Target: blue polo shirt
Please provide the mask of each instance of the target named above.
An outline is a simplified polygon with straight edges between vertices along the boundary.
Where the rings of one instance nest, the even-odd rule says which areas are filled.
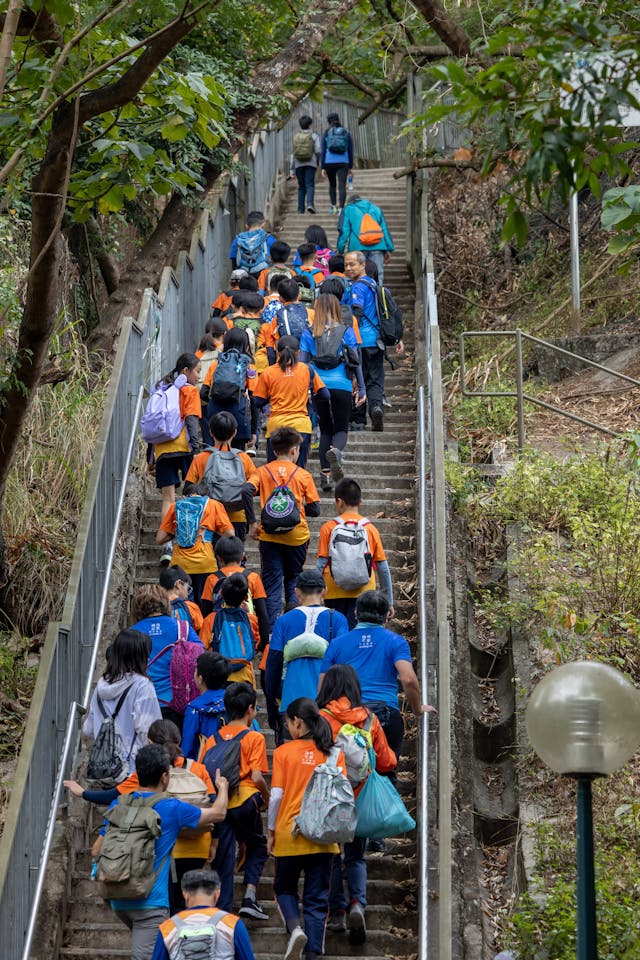
[[[379,334],[379,324],[377,310],[376,288],[374,281],[367,277],[362,277],[353,283],[350,291],[351,303],[352,308],[358,308],[362,309],[362,315],[358,317],[358,324],[362,347],[376,347]]]
[[[172,617],[165,615],[146,618],[133,625],[131,629],[138,630],[150,636],[152,644],[148,668],[148,675],[153,684],[161,706],[170,703],[172,698],[170,679],[170,666],[173,649],[172,645],[176,643],[178,638],[178,621]],[[202,646],[201,639],[190,624],[187,640]]]
[[[195,829],[200,821],[201,809],[174,798],[167,798],[159,801],[154,808],[161,818],[161,835],[155,840],[154,871],[159,873],[147,898],[131,900],[113,899],[109,902],[114,910],[140,910],[162,908],[169,909],[169,882],[171,859],[170,853],[181,830],[185,828]],[[153,796],[155,791],[133,791],[133,797]],[[109,806],[114,806],[119,802],[119,798]],[[106,823],[100,832],[104,835]]]
[[[312,657],[301,657],[286,663],[286,674],[283,681],[280,708],[281,713],[285,711],[290,702],[300,697],[307,697],[314,700],[317,694],[319,676],[322,671],[321,664],[325,661]],[[287,642],[302,634],[306,630],[307,618],[302,611],[313,608],[305,607],[291,610],[278,618],[275,622],[270,643],[270,651],[283,652]],[[329,648],[336,638],[347,632],[348,622],[343,614],[323,607],[314,627],[314,632],[330,642]]]
[[[395,709],[399,709],[398,696],[398,677],[395,663],[400,660],[412,662],[409,644],[403,637],[381,626],[360,622],[352,631],[337,637],[329,645],[322,661],[321,670],[323,674],[334,664],[347,664],[353,667],[358,675],[361,687],[363,703],[380,702]]]

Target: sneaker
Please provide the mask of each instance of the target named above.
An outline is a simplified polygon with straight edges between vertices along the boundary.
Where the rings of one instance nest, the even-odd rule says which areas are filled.
[[[346,911],[342,909],[338,910],[334,910],[330,911],[327,923],[327,929],[334,932],[346,932]]]
[[[351,422],[349,428],[351,432],[361,432],[366,430],[366,424],[359,422]]]
[[[253,446],[250,446],[246,447],[244,452],[248,455],[252,457],[256,457],[257,455],[257,451],[255,447]]]
[[[296,926],[290,935],[284,955],[284,960],[299,960],[303,950],[307,942],[307,937],[300,926]]]
[[[344,477],[344,471],[342,467],[343,453],[339,448],[330,447],[326,454],[330,467],[331,477],[336,483]]]
[[[325,473],[321,473],[320,478],[320,486],[322,491],[329,492],[333,491],[333,484],[329,475]]]
[[[314,206],[313,205],[309,205],[307,208],[307,213],[313,214],[315,215],[316,214],[316,210]]]
[[[330,210],[330,215],[334,216],[335,215],[337,214],[337,207],[333,205],[331,205]]]
[[[266,921],[269,920],[269,915],[260,905],[256,900],[250,897],[244,897],[238,914],[242,917],[249,917],[253,919]]]
[[[387,399],[386,394],[384,397],[383,395],[382,403],[383,407],[390,408],[393,406],[391,402]]]
[[[367,845],[367,851],[371,853],[380,853],[384,854],[386,851],[386,843],[384,839],[369,839]]]
[[[376,432],[383,432],[383,419],[384,415],[382,406],[375,406],[370,412],[372,426],[372,430]]]
[[[359,901],[354,900],[350,906],[348,918],[348,936],[350,945],[360,945],[366,942],[366,932],[365,913],[364,908]]]
[[[170,541],[164,545],[159,561],[160,566],[164,567],[167,566],[171,563],[173,550],[173,545],[172,541]]]

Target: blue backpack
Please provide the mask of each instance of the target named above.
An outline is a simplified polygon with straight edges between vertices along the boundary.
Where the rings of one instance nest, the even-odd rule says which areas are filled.
[[[267,233],[263,228],[255,230],[246,231],[238,235],[236,239],[236,264],[239,269],[245,269],[250,274],[256,274],[267,268],[270,264],[267,240]]]
[[[213,378],[211,390],[211,396],[216,402],[232,404],[238,403],[241,395],[245,388],[250,358],[247,354],[242,354],[236,350],[232,349],[221,353],[218,357],[217,366]]]
[[[255,654],[255,643],[252,629],[247,612],[241,608],[234,608],[224,607],[214,616],[211,649],[232,661],[250,662]]]
[[[348,152],[348,132],[343,126],[331,126],[327,132],[326,139],[327,149],[334,154],[344,154]]]
[[[176,537],[179,546],[184,549],[192,548],[197,540],[208,497],[194,496],[184,498],[175,504],[176,526],[177,524]]]
[[[142,438],[146,443],[157,444],[174,440],[180,435],[184,426],[180,411],[180,388],[187,383],[186,377],[181,373],[173,383],[165,383],[161,381],[156,384],[148,402],[141,420],[141,432]]]
[[[229,739],[219,738],[217,731],[213,734],[214,744],[206,753],[202,760],[214,784],[217,769],[228,780],[230,795],[238,789],[240,777],[240,758],[241,742],[250,731],[248,727]]]
[[[292,336],[300,341],[303,332],[309,329],[309,322],[307,308],[301,303],[294,303],[281,308],[277,316],[277,328],[279,337]]]

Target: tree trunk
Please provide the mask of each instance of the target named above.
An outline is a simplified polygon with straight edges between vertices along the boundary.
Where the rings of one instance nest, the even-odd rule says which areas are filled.
[[[412,0],[413,4],[422,15],[429,25],[456,57],[470,56],[472,40],[461,25],[449,15],[437,0]]]
[[[145,288],[158,286],[162,271],[167,263],[175,264],[179,251],[188,248],[191,237],[212,188],[216,185],[221,172],[219,168],[212,165],[206,170],[206,185],[201,205],[195,209],[174,195],[167,205],[153,235],[133,261],[110,300],[99,328],[89,337],[89,350],[110,354],[114,348],[124,313],[136,313]],[[236,113],[231,141],[224,146],[233,155],[258,127],[266,102],[279,92],[291,75],[312,58],[322,43],[333,31],[339,20],[354,6],[357,0],[329,0],[306,14],[283,49],[267,63],[257,68],[251,80],[251,87],[255,94],[254,105]]]

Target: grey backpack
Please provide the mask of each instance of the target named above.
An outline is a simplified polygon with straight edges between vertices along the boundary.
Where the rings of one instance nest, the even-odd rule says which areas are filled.
[[[116,726],[116,719],[133,685],[131,683],[121,694],[111,715],[109,715],[98,692],[96,690],[96,702],[102,716],[103,720],[89,754],[86,778],[94,789],[111,789],[124,780],[129,774],[129,760],[133,747],[133,741],[127,756],[120,735]]]
[[[339,587],[346,591],[357,590],[369,583],[372,569],[372,559],[366,527],[369,523],[368,519],[346,520],[336,516],[335,521],[336,525],[331,533],[329,544],[329,565],[332,578]]]
[[[326,844],[350,842],[354,838],[357,821],[357,815],[353,789],[350,783],[337,766],[339,750],[334,746],[329,753],[325,762],[316,766],[306,787],[302,800],[300,812],[294,819],[293,835],[300,834],[310,841],[321,845]]]
[[[220,502],[229,510],[242,509],[242,495],[247,481],[243,464],[236,452],[232,450],[221,450],[216,448],[212,450],[206,465],[202,481],[208,496]]]

